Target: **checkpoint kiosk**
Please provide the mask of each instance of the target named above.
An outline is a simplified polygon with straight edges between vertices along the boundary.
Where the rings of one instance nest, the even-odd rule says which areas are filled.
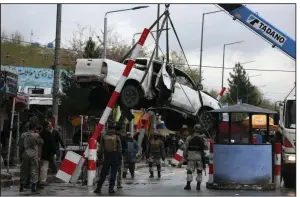
[[[210,144],[209,176],[209,180],[206,186],[209,189],[246,190],[274,190],[280,186],[280,160],[281,148],[281,144],[271,144],[268,136],[269,128],[269,116],[278,112],[246,104],[239,104],[211,111],[217,119],[216,124],[217,124],[215,142]],[[253,141],[252,115],[257,115],[259,114],[265,114],[267,117],[266,143],[254,144]],[[232,124],[232,113],[241,113],[249,115],[249,127],[242,127],[239,131],[240,137],[232,141],[232,127],[237,127]],[[223,113],[227,113],[229,117],[227,135],[225,136],[226,140],[221,141],[220,130],[220,124],[224,121],[219,119]],[[277,154],[274,155],[275,149]]]

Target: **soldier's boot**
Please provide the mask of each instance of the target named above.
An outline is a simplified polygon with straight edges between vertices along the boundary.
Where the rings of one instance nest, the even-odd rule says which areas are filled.
[[[196,190],[200,190],[200,188],[201,182],[198,181],[197,183]]]
[[[25,189],[30,189],[31,188],[30,185],[30,181],[28,184],[27,182],[24,186]]]
[[[40,182],[37,182],[37,188],[39,189],[43,189],[45,187],[41,186]]]
[[[153,172],[150,172],[150,174],[149,178],[154,178],[154,176]]]
[[[196,176],[197,185],[196,190],[200,190],[200,187],[202,179],[202,170],[197,170],[197,178]]]
[[[161,176],[161,165],[159,163],[157,166],[158,176],[159,179]]]
[[[121,186],[121,182],[118,182],[117,185],[118,190],[119,189],[124,188]]]
[[[31,187],[32,191],[32,192],[36,192],[37,189],[36,184],[37,183],[32,183],[32,189]]]
[[[101,188],[97,186],[97,188],[92,192],[97,193],[101,193]]]
[[[24,184],[20,184],[19,192],[23,192],[24,190]]]
[[[191,182],[189,181],[187,181],[187,183],[185,187],[184,186],[184,190],[191,190]]]
[[[109,193],[111,194],[115,193],[115,189],[114,191],[113,187],[109,187]]]
[[[131,173],[131,178],[134,179],[135,175],[134,173],[135,172]]]

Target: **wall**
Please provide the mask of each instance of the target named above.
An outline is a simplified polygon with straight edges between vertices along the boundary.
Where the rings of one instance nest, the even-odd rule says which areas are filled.
[[[214,144],[214,183],[229,183],[252,184],[267,184],[272,182],[272,145],[233,145]]]

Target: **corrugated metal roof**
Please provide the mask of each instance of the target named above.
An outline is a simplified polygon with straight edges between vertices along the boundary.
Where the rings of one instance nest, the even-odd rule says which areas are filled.
[[[261,114],[275,114],[278,112],[271,110],[270,110],[255,106],[244,103],[240,104],[238,104],[222,108],[210,111],[208,112],[215,113],[244,113]]]

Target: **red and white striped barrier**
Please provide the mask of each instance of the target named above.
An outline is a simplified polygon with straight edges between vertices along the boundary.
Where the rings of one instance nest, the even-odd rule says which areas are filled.
[[[88,161],[88,170],[88,186],[93,186],[94,182],[94,179],[96,175],[96,168],[97,150],[97,141],[95,139],[91,138],[89,140],[89,144]]]
[[[60,168],[57,174],[56,173],[56,177],[68,183],[71,179],[76,170],[78,164],[82,157],[79,155],[71,151],[68,151],[64,159],[61,164]]]
[[[276,188],[280,188],[281,184],[281,143],[276,143],[274,144],[275,148],[274,165],[274,182],[276,186]]]
[[[178,149],[171,162],[171,164],[176,165],[176,166],[182,161],[183,157],[183,150],[179,149]]]
[[[220,99],[223,95],[226,89],[227,88],[223,87],[219,94],[217,98],[217,100],[221,100]]]
[[[102,116],[92,137],[93,139],[98,140],[98,139],[101,134],[103,128],[108,119],[109,116],[114,106],[117,101],[121,91],[127,79],[129,74],[135,63],[136,58],[137,58],[144,43],[150,31],[149,29],[145,28],[142,33],[138,42],[133,51],[125,69],[113,93],[109,101],[105,110],[102,115]],[[88,152],[88,148],[84,151],[84,156],[86,156]],[[81,165],[78,169],[79,169],[83,168],[82,167]]]
[[[214,179],[213,181],[214,176],[213,178],[214,171],[213,162],[213,150],[214,144],[212,140],[209,140],[210,149],[209,162],[209,171],[208,175],[209,173],[209,178],[208,183],[213,183]]]

